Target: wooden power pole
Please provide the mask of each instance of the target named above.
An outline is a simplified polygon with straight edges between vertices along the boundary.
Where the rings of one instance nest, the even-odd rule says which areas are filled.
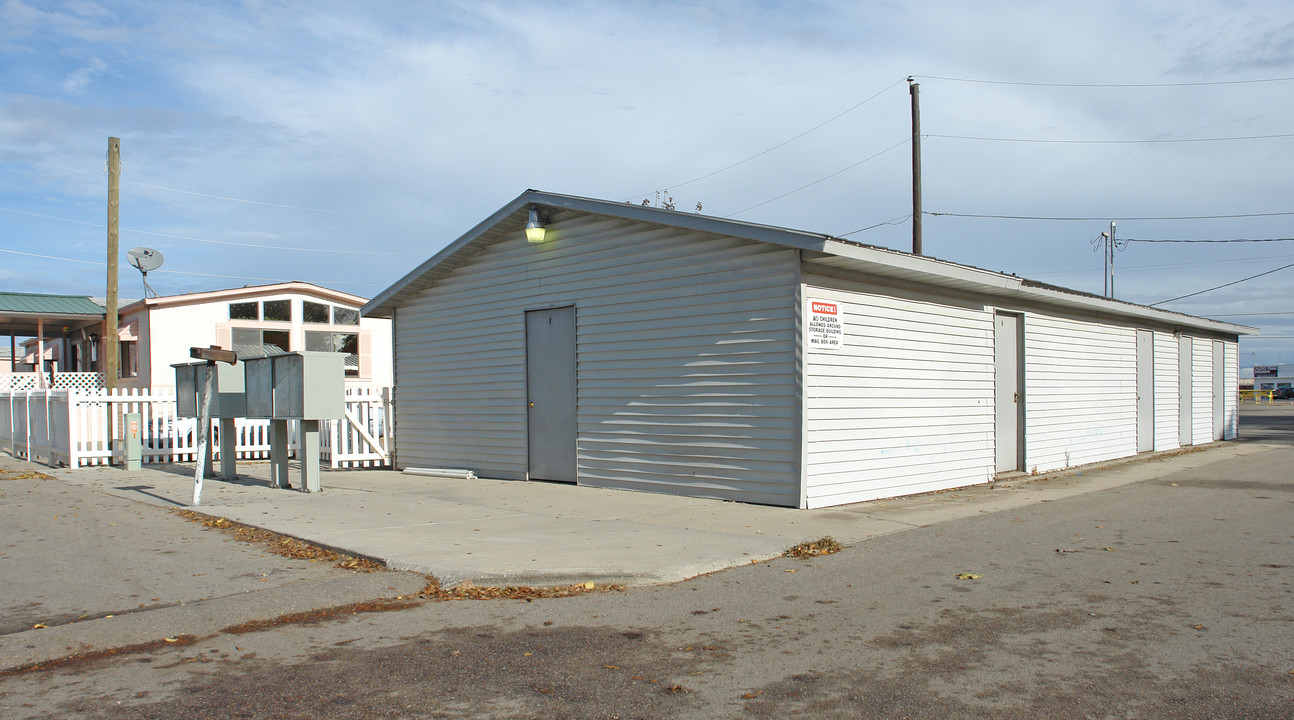
[[[103,362],[104,384],[107,389],[116,390],[119,371],[118,310],[118,227],[120,158],[120,139],[110,136],[108,150],[107,262],[107,291],[106,324],[103,341]]]
[[[922,203],[921,170],[920,122],[919,107],[919,84],[915,82],[914,77],[909,77],[911,102],[912,156],[912,253],[916,255],[922,255]]]

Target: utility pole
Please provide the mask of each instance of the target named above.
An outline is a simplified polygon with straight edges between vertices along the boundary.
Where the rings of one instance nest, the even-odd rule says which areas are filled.
[[[1108,297],[1112,299],[1115,297],[1114,274],[1114,253],[1116,245],[1116,225],[1115,221],[1111,221],[1110,225],[1109,238],[1107,244],[1109,281],[1109,286]]]
[[[119,343],[118,338],[118,227],[120,158],[120,139],[110,136],[108,148],[108,181],[107,234],[107,291],[106,326],[104,334],[104,347],[103,368],[105,388],[111,391],[117,388]]]
[[[919,106],[919,85],[911,76],[907,79],[910,85],[912,137],[911,141],[912,149],[912,253],[916,255],[923,255],[922,240],[922,206],[921,173],[920,123]]]

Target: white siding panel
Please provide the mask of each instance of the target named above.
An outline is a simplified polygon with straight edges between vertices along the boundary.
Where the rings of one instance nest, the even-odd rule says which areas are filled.
[[[1224,404],[1225,422],[1224,439],[1232,440],[1238,436],[1238,351],[1237,344],[1233,342],[1224,342],[1225,382]]]
[[[466,467],[484,476],[517,479],[527,475],[524,311],[559,305],[575,305],[577,349],[577,478],[579,484],[789,505],[799,505],[798,426],[794,296],[799,254],[774,245],[555,210],[546,244],[530,245],[519,231],[488,247],[396,310],[398,466]]]
[[[1179,357],[1178,340],[1171,332],[1155,331],[1154,337],[1155,451],[1164,451],[1180,447],[1179,438]]]
[[[1081,464],[1136,454],[1136,329],[1031,313],[1025,319],[1026,468],[1043,472]]]
[[[1193,398],[1192,412],[1193,420],[1193,443],[1199,445],[1211,442],[1213,438],[1213,395],[1212,341],[1206,338],[1194,337],[1192,344],[1193,365],[1192,370]]]
[[[806,503],[811,508],[989,482],[994,474],[993,416],[993,315],[979,305],[944,302],[910,294],[875,290],[859,283],[814,278],[802,288],[803,298],[840,302],[845,317],[845,348],[805,350],[805,444]]]

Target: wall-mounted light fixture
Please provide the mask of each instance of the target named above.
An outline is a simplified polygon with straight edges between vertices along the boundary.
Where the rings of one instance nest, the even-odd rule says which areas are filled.
[[[529,208],[529,218],[525,228],[526,239],[530,243],[542,243],[545,239],[546,231],[540,211],[537,206],[533,205]]]

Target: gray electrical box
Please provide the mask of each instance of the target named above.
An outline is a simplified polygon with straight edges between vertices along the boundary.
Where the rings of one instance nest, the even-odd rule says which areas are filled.
[[[261,357],[243,359],[247,395],[246,417],[257,418],[320,420],[327,419],[339,419],[345,417],[344,366],[345,353],[299,351]]]
[[[244,370],[241,363],[234,364],[216,363],[214,367],[213,392],[211,407],[211,418],[233,418],[246,416],[246,402]],[[176,372],[177,414],[181,417],[199,417],[201,395],[205,382],[206,362],[197,362],[172,365]]]

